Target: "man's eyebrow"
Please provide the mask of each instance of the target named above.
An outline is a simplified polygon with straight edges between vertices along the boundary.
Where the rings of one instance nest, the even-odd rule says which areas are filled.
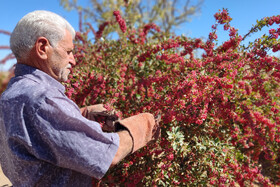
[[[69,51],[73,51],[74,49],[74,47],[63,47],[64,50]]]

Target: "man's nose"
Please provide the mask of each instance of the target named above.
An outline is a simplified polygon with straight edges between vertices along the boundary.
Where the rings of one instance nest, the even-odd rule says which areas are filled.
[[[75,66],[76,64],[76,63],[73,53],[72,54],[71,52],[69,61],[72,66]]]

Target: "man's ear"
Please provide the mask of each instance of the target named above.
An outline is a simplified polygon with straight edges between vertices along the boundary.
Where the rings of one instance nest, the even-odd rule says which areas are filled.
[[[50,45],[49,40],[44,37],[39,37],[36,41],[35,45],[36,53],[38,56],[40,58],[44,60],[46,60],[48,58],[48,54],[51,46]]]

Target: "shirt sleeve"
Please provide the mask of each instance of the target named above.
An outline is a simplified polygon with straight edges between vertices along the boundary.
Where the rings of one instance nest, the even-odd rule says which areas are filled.
[[[106,133],[102,131],[99,123],[88,120],[82,116],[79,109],[76,104],[66,97],[46,97],[41,103],[39,108],[36,111],[32,121],[30,122],[33,126],[32,129],[36,132],[32,132],[31,141],[33,144],[34,155],[39,159],[44,160],[58,166],[71,169],[93,177],[98,179],[102,178],[110,166],[119,146],[119,137],[117,133]]]

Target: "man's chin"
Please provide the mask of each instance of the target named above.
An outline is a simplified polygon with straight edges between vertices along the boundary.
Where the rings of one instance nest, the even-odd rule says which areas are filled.
[[[57,80],[60,82],[67,82],[68,78],[68,76],[64,76],[66,75],[59,77]]]
[[[61,77],[61,81],[64,82],[66,82],[68,79],[68,75],[63,75],[65,76]]]
[[[67,69],[61,74],[61,79],[60,77],[61,82],[66,82],[68,79],[69,73],[70,75],[70,71],[71,70]]]
[[[62,78],[60,82],[67,82],[68,78]]]

